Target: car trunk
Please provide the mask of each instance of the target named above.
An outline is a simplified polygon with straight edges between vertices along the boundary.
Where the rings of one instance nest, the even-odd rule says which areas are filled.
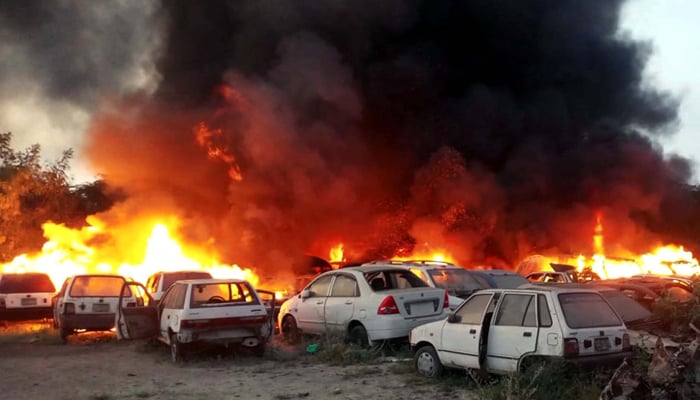
[[[437,315],[443,312],[446,290],[421,287],[422,288],[411,288],[387,290],[381,292],[380,295],[389,296],[393,297],[401,315],[407,319],[419,318]]]
[[[578,350],[575,355],[582,356],[589,356],[623,351],[623,342],[624,324],[614,310],[599,293],[567,293],[559,294],[560,302],[566,323],[571,330],[570,335],[564,338],[565,354],[570,353],[568,346],[576,340]]]

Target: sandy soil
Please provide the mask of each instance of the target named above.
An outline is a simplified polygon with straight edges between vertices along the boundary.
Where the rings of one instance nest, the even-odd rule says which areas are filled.
[[[34,399],[50,399],[63,400],[76,399],[99,400],[134,399],[212,400],[225,399],[390,399],[476,399],[475,395],[464,389],[446,388],[444,384],[426,381],[415,376],[409,362],[386,362],[355,364],[347,366],[330,365],[319,361],[300,348],[292,348],[274,340],[263,358],[245,354],[225,354],[209,351],[194,355],[185,364],[174,364],[170,360],[167,345],[117,341],[112,333],[90,333],[69,337],[68,344],[61,344],[56,334],[46,325],[41,327],[16,324],[0,328],[0,387],[2,398],[15,400]]]

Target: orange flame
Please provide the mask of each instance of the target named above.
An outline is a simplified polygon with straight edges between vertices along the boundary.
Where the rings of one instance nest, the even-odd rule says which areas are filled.
[[[118,237],[106,234],[107,229],[104,223],[93,216],[88,218],[89,225],[80,229],[72,229],[48,222],[43,225],[44,233],[48,240],[43,246],[41,252],[31,255],[24,254],[17,257],[10,262],[0,266],[0,272],[42,272],[48,274],[57,288],[71,275],[86,273],[116,273],[144,283],[151,274],[161,271],[186,270],[208,270],[215,278],[235,278],[246,279],[254,285],[258,284],[259,278],[252,270],[218,262],[216,253],[194,246],[185,246],[169,233],[177,228],[177,218],[163,218],[169,222],[143,220],[124,226],[110,228]]]
[[[329,262],[333,264],[334,263],[341,263],[346,261],[346,259],[344,255],[344,247],[343,243],[339,243],[339,244],[331,248],[329,252]]]

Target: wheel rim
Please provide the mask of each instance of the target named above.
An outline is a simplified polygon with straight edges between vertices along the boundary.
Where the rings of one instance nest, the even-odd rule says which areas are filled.
[[[420,374],[426,376],[433,376],[435,373],[435,361],[433,356],[428,352],[422,352],[418,357],[416,363],[417,369]]]

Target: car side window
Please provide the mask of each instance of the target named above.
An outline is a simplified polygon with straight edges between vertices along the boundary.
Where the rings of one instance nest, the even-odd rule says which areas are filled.
[[[535,310],[534,305],[530,306],[534,299],[534,295],[518,294],[506,294],[503,299],[498,311],[495,324],[501,326],[535,326]]]
[[[531,282],[537,282],[541,280],[542,276],[543,275],[538,273],[536,274],[531,274],[527,276],[527,279]]]
[[[163,299],[163,304],[164,308],[173,309],[183,309],[185,301],[186,287],[185,285],[173,285],[166,293]]]
[[[455,313],[459,317],[459,323],[464,324],[481,324],[484,312],[492,296],[491,294],[477,294],[468,299],[462,305]]]
[[[539,293],[538,298],[538,306],[539,326],[544,327],[548,327],[552,326],[552,320],[549,307],[547,303],[547,300],[545,296]]]
[[[328,291],[330,284],[333,275],[326,275],[321,277],[320,277],[309,286],[308,289],[310,292],[310,297],[324,297],[328,295]]]
[[[356,281],[353,277],[342,274],[337,275],[332,287],[330,297],[355,297],[359,296],[359,291],[358,286]]]

